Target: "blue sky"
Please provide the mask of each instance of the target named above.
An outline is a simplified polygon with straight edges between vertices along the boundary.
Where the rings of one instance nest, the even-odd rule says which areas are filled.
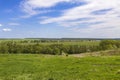
[[[120,6],[120,0],[0,0],[0,38],[33,38],[62,38],[66,37],[73,38],[120,38],[120,9],[119,4]]]

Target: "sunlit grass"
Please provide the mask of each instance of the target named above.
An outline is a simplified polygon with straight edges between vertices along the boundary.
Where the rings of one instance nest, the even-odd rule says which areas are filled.
[[[83,58],[60,56],[42,55],[34,55],[30,54],[26,55],[20,54],[14,55],[16,54],[10,54],[12,55],[7,54],[5,55],[1,54],[0,57],[0,80],[119,80],[120,78],[120,57],[116,56],[108,57],[107,56],[101,57],[103,56],[95,57],[83,57]]]

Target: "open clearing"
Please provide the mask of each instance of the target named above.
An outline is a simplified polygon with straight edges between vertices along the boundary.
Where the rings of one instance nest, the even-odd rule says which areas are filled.
[[[31,55],[33,54],[9,54],[11,55],[5,54],[1,54],[0,57],[0,80],[120,80],[120,56],[109,56],[84,57],[79,57],[67,56],[69,57],[63,56],[57,56],[43,55],[37,54]]]

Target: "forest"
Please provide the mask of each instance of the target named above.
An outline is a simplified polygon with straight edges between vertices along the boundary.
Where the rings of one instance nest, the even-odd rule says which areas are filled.
[[[25,54],[50,54],[54,55],[69,54],[78,54],[87,52],[91,52],[105,50],[115,49],[120,48],[120,41],[118,40],[49,40],[45,39],[47,40],[31,39],[23,39],[19,40],[0,40],[0,53],[5,54],[16,54],[20,53]]]

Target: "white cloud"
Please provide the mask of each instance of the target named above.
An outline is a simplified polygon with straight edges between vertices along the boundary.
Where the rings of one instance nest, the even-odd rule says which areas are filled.
[[[5,31],[3,32],[9,32],[13,30],[9,28],[5,28],[1,30]]]
[[[44,13],[47,11],[41,11],[37,9],[43,8],[47,8],[52,7],[59,3],[64,2],[71,2],[72,3],[80,1],[81,0],[23,0],[20,5],[20,6],[22,10],[23,11],[28,15],[22,16],[25,17],[30,17],[34,15],[41,14],[39,13]],[[49,10],[48,9],[48,11],[49,11]]]
[[[17,23],[10,23],[7,25],[15,26],[19,26],[21,24]]]
[[[1,23],[0,26],[3,26]]]
[[[55,18],[47,19],[41,22],[41,23],[46,24],[46,23],[59,22],[59,21],[62,22],[62,21],[65,22],[63,21],[73,20],[77,20],[77,19],[89,17],[94,18],[94,19],[93,23],[96,19],[100,21],[101,21],[100,18],[102,18],[102,21],[107,19],[108,16],[108,18],[112,17],[110,18],[115,17],[116,17],[120,15],[120,7],[119,9],[120,1],[118,0],[103,0],[105,1],[101,0],[84,0],[88,3],[90,4],[88,4],[83,6],[79,6],[65,11],[62,16]],[[114,9],[107,14],[105,15],[91,15],[90,13],[97,10],[108,9],[110,8],[112,8]]]
[[[120,0],[84,0],[84,1],[89,4],[87,4],[82,6],[81,5],[65,11],[64,12],[62,15],[62,16],[52,18],[48,18],[41,21],[40,20],[40,24],[56,23],[57,24],[63,26],[72,28],[70,29],[76,31],[83,33],[81,32],[86,33],[88,33],[88,35],[93,35],[95,32],[100,33],[102,32],[107,35],[110,34],[112,36],[113,33],[113,36],[116,35],[119,37],[120,37],[120,35],[117,34],[120,34],[120,32],[118,32],[120,29],[120,17],[117,16],[120,16],[120,9],[119,4],[120,6]],[[104,11],[103,12],[106,10],[109,10],[105,12],[107,13],[101,14],[100,13],[100,11]],[[95,14],[95,12],[99,13],[99,14]],[[88,20],[85,19],[88,18]],[[84,27],[81,27],[82,26]]]
[[[48,18],[46,17],[41,19],[40,24],[44,24],[55,23],[60,26],[68,27],[68,28],[77,32],[84,33],[87,35],[94,36],[101,35],[101,37],[103,32],[104,34],[104,36],[109,36],[120,37],[120,31],[119,33],[120,27],[120,0],[50,0],[25,0],[21,3],[21,7],[23,11],[27,14],[27,18],[28,17],[42,13],[43,12],[37,9],[43,8],[47,8],[52,7],[56,5],[61,2],[73,3],[77,3],[83,1],[88,4],[78,6],[64,11],[63,12],[61,15],[62,16],[50,18],[49,16]],[[105,10],[107,11],[103,14],[100,13],[100,11],[105,11]],[[100,14],[95,14],[95,12],[98,13]]]

